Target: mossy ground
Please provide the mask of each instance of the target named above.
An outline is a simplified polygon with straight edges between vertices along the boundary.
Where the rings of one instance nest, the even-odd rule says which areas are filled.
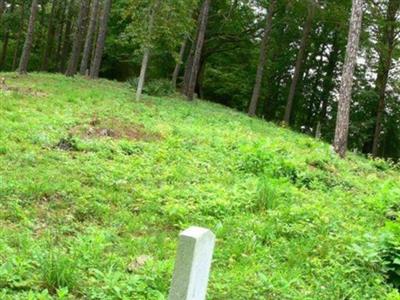
[[[140,102],[134,101],[134,93],[127,85],[103,80],[93,81],[56,75],[34,74],[22,77],[8,73],[0,75],[6,79],[7,88],[0,89],[0,299],[165,299],[171,280],[178,232],[192,225],[204,226],[213,230],[218,237],[209,288],[209,299],[398,299],[398,294],[387,281],[381,247],[382,230],[389,221],[387,214],[400,201],[399,170],[387,162],[368,160],[351,153],[346,160],[339,159],[327,144],[211,103],[200,101],[189,103],[181,99],[144,97]],[[138,256],[149,256],[145,264],[130,272],[128,267]]]

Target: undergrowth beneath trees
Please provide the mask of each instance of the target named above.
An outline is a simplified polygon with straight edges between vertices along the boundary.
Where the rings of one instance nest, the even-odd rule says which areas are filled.
[[[192,225],[210,227],[218,237],[209,288],[209,299],[399,299],[400,233],[399,215],[400,193],[398,167],[382,160],[370,160],[352,153],[345,161],[338,158],[329,145],[223,107],[203,101],[189,103],[177,97],[164,98],[146,97],[140,102],[134,101],[134,92],[127,85],[101,80],[89,83],[81,78],[66,78],[60,75],[34,74],[22,77],[7,73],[2,75],[8,88],[0,89],[0,299],[165,299],[172,276],[178,232]],[[135,264],[135,259],[145,256],[146,260],[140,265]]]

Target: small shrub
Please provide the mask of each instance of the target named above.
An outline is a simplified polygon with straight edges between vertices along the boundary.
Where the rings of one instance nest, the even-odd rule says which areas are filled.
[[[274,180],[270,179],[266,176],[262,176],[259,180],[257,188],[257,196],[255,204],[255,208],[258,210],[264,210],[275,209],[277,206],[278,195]]]
[[[146,94],[154,96],[169,96],[175,93],[175,90],[170,80],[164,79],[158,79],[150,81],[146,86],[145,85],[144,91]]]
[[[158,97],[166,96],[170,96],[174,94],[175,90],[170,80],[166,79],[155,79],[146,83],[143,88],[143,93],[153,96],[160,96]],[[136,89],[138,84],[139,79],[137,78],[132,78],[128,80],[128,85],[134,89]]]
[[[257,146],[253,148],[246,148],[242,150],[242,158],[239,164],[239,169],[247,173],[251,173],[257,175],[264,173],[265,169],[269,167],[273,160],[272,154],[261,147]]]
[[[79,149],[77,141],[74,137],[70,136],[66,137],[68,138],[61,138],[57,144],[54,146],[57,148],[64,151],[78,151]]]
[[[41,274],[44,287],[48,289],[50,293],[56,293],[60,289],[67,288],[71,291],[75,288],[77,283],[78,277],[74,260],[66,255],[60,251],[51,251],[42,259],[41,264]]]
[[[381,256],[384,262],[384,270],[387,280],[387,282],[400,291],[400,222],[396,221],[394,222],[388,222],[385,227],[384,231],[384,235],[382,245]]]
[[[7,154],[7,148],[4,146],[0,146],[0,155],[4,155]]]

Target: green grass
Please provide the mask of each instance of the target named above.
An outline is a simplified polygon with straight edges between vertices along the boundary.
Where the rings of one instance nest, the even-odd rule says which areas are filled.
[[[12,90],[0,90],[0,299],[166,299],[172,275],[178,233],[190,225],[210,227],[218,237],[209,288],[209,299],[400,299],[395,287],[400,259],[400,225],[396,220],[400,204],[399,168],[383,161],[366,159],[351,153],[346,160],[339,159],[327,144],[211,103],[200,101],[189,103],[181,99],[144,97],[141,102],[134,101],[134,93],[127,85],[103,80],[93,81],[56,75],[32,74],[22,78],[8,72],[2,75]],[[128,266],[142,254],[151,257],[143,266],[130,273]]]

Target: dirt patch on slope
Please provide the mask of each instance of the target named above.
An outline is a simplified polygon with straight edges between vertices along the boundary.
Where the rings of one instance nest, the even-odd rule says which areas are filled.
[[[146,130],[144,126],[140,124],[130,124],[124,123],[117,119],[108,119],[102,120],[94,116],[91,121],[87,124],[80,125],[76,126],[70,130],[70,135],[77,135],[83,138],[89,139],[96,138],[103,138],[120,139],[135,140],[152,141],[161,139],[161,135],[150,131]]]
[[[5,78],[0,78],[0,91],[6,93],[15,92],[19,94],[31,96],[36,97],[44,97],[48,96],[48,94],[40,90],[35,89],[28,87],[17,87],[9,86],[6,82]]]

